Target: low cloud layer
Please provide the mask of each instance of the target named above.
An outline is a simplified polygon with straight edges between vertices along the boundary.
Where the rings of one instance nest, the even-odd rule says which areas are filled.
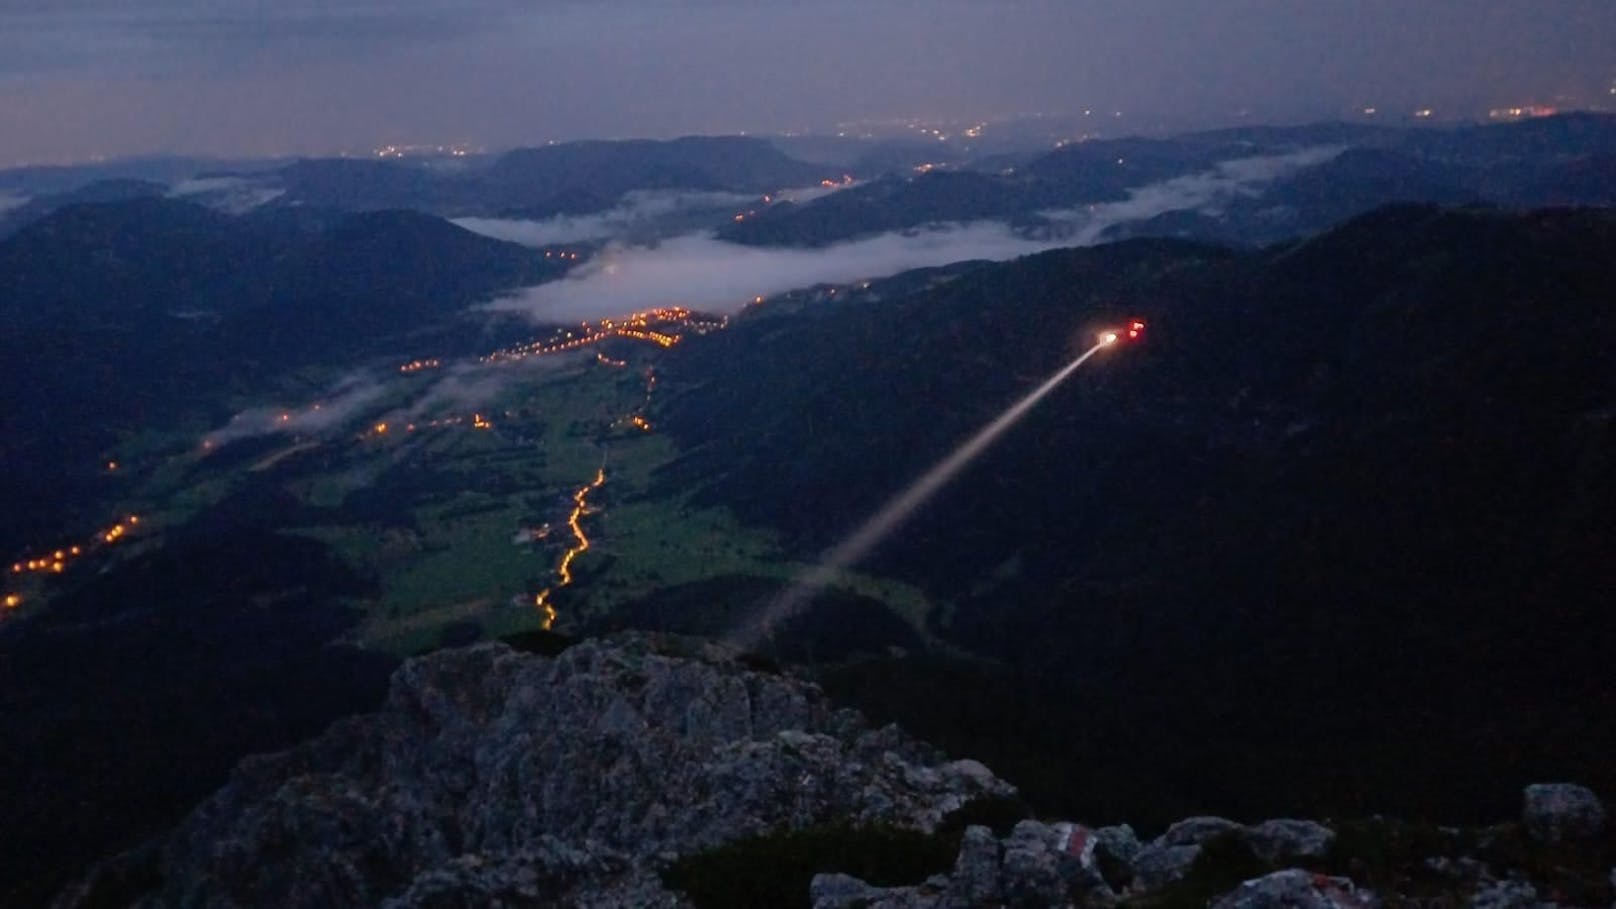
[[[494,363],[463,362],[446,367],[424,392],[415,395],[407,405],[389,414],[387,418],[395,420],[415,420],[443,417],[469,417],[472,413],[492,406],[514,385],[531,381],[535,372],[548,372],[585,355],[579,354],[502,361]]]
[[[278,433],[311,436],[325,436],[343,430],[356,421],[386,393],[386,388],[371,376],[362,373],[350,376],[337,383],[314,403],[281,407],[268,406],[249,409],[237,414],[223,427],[208,434],[203,440],[209,445],[220,446],[242,439]]]
[[[733,312],[754,298],[823,283],[842,283],[890,275],[906,270],[974,259],[1005,260],[1060,245],[1065,241],[1029,240],[1014,233],[1007,224],[981,222],[919,231],[886,234],[817,249],[752,247],[720,241],[709,233],[684,235],[650,247],[609,246],[595,259],[562,280],[534,287],[491,304],[494,310],[521,312],[540,322],[601,318],[662,306],[679,305],[720,312]]]
[[[458,226],[483,235],[532,247],[598,241],[649,229],[660,219],[686,212],[724,210],[756,204],[757,196],[723,192],[652,191],[629,192],[612,208],[593,214],[557,217],[543,220],[528,220],[467,217],[453,220]]]
[[[1217,207],[1239,196],[1257,194],[1270,182],[1335,157],[1341,149],[1319,148],[1286,155],[1230,160],[1206,171],[1135,189],[1128,200],[1073,210],[1042,213],[1061,228],[1042,238],[1025,235],[1000,222],[974,222],[884,234],[819,248],[755,247],[723,242],[709,233],[687,234],[650,246],[613,245],[563,280],[526,289],[491,305],[494,310],[520,312],[536,321],[551,322],[608,317],[660,306],[676,305],[732,313],[754,298],[823,283],[846,283],[889,276],[907,270],[971,260],[1003,261],[1057,247],[1098,243],[1108,228],[1178,210],[1216,211]]]
[[[24,205],[30,200],[25,196],[10,194],[0,190],[0,217],[3,217],[11,211]]]
[[[268,203],[284,194],[285,190],[245,177],[224,176],[197,178],[182,181],[170,187],[168,195],[177,198],[185,198],[230,214],[241,214]]]
[[[1215,214],[1220,206],[1238,197],[1258,195],[1271,183],[1304,169],[1332,160],[1344,151],[1345,147],[1317,147],[1283,155],[1234,159],[1220,163],[1210,170],[1167,180],[1130,190],[1128,199],[1081,209],[1043,212],[1044,217],[1074,225],[1076,230],[1069,245],[1091,245],[1099,241],[1108,229],[1118,225],[1142,221],[1174,211],[1193,211]]]
[[[570,355],[484,364],[471,361],[449,364],[440,370],[409,377],[357,372],[342,379],[313,401],[296,405],[255,407],[237,414],[224,426],[205,435],[204,442],[212,448],[240,440],[276,434],[325,439],[366,429],[378,421],[393,424],[451,418],[469,421],[473,413],[489,408],[514,386],[531,381],[535,372],[553,370],[578,358]]]

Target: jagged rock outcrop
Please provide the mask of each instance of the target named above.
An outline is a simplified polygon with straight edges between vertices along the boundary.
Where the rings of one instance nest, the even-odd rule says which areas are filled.
[[[421,907],[498,905],[677,906],[684,900],[661,887],[654,870],[661,862],[747,836],[828,822],[879,823],[927,831],[972,799],[1013,794],[1013,789],[975,761],[952,762],[893,728],[871,729],[852,711],[832,709],[815,686],[791,678],[751,671],[711,647],[699,659],[664,655],[651,636],[627,635],[573,646],[553,659],[527,655],[494,643],[408,661],[394,676],[387,702],[379,712],[343,721],[303,747],[243,761],[228,784],[200,807],[170,836],[158,863],[163,883],[140,906]],[[94,879],[61,905],[88,905],[94,897]]]
[[[1237,888],[1211,904],[1211,909],[1376,909],[1380,902],[1373,894],[1361,890],[1349,879],[1312,873],[1298,869],[1286,869],[1244,882]]]
[[[1579,841],[1549,849],[1540,829],[1507,824],[1471,829],[1410,826],[1380,818],[1355,823],[1345,851],[1337,849],[1342,833],[1311,820],[1275,819],[1248,826],[1221,818],[1195,817],[1173,824],[1162,835],[1142,846],[1129,827],[1087,828],[1077,824],[1024,821],[1000,839],[985,827],[970,827],[964,835],[953,871],[913,886],[878,888],[846,875],[820,875],[812,887],[814,909],[1008,909],[1012,907],[1060,907],[1064,909],[1116,909],[1194,904],[1220,909],[1420,909],[1467,906],[1473,909],[1556,909],[1560,907],[1613,905],[1616,898],[1616,841],[1590,841],[1590,802],[1574,787],[1530,787],[1527,800],[1567,818],[1557,830],[1579,830]]]
[[[1100,832],[1067,822],[1050,825],[1028,819],[1017,823],[1007,837],[998,840],[986,826],[967,827],[952,874],[932,877],[918,886],[878,888],[846,875],[817,875],[809,889],[815,909],[984,909],[991,906],[1018,909],[1071,906],[1096,907],[1112,906],[1117,898],[1101,872],[1095,853],[1101,848]]]
[[[818,874],[811,880],[809,896],[812,909],[840,909],[852,906],[866,905],[881,898],[884,891],[850,875],[839,873]]]
[[[1596,795],[1584,786],[1566,783],[1534,784],[1525,788],[1522,822],[1528,832],[1538,841],[1551,844],[1571,840],[1592,838],[1604,831],[1605,813],[1603,805]]]
[[[1239,831],[1243,829],[1239,823],[1225,818],[1210,816],[1198,816],[1179,821],[1171,825],[1160,838],[1161,843],[1167,846],[1177,846],[1200,845],[1218,836]]]
[[[875,909],[977,909],[983,907],[1078,907],[1100,909],[1134,898],[1147,899],[1185,879],[1200,857],[1204,846],[1218,840],[1235,840],[1256,859],[1271,866],[1324,856],[1335,837],[1334,831],[1314,821],[1279,819],[1248,827],[1221,817],[1195,817],[1176,823],[1151,843],[1142,846],[1129,826],[1092,829],[1065,821],[1051,825],[1029,820],[1020,821],[1005,839],[996,839],[986,827],[968,827],[952,874],[909,887],[876,888],[848,875],[820,875],[810,889],[816,909]],[[1315,909],[1364,909],[1375,902],[1345,878],[1326,878],[1297,871],[1306,881],[1281,872],[1248,881],[1244,890],[1228,893],[1226,909],[1258,909],[1294,905]]]
[[[1141,848],[1133,858],[1132,865],[1136,887],[1143,890],[1157,889],[1182,879],[1188,872],[1200,854],[1202,844],[1216,837],[1243,830],[1241,825],[1223,817],[1199,816],[1182,820],[1170,826],[1164,834]]]
[[[814,909],[1112,909],[1194,903],[1219,909],[1425,909],[1430,906],[1517,909],[1610,905],[1616,897],[1616,839],[1601,839],[1605,810],[1593,793],[1570,783],[1527,787],[1522,823],[1475,829],[1412,827],[1377,817],[1341,828],[1303,819],[1275,819],[1249,825],[1218,817],[1189,817],[1144,844],[1132,829],[1021,819],[1009,829],[944,824],[954,812],[986,797],[997,812],[1015,790],[978,762],[945,758],[892,726],[873,730],[857,714],[831,706],[817,687],[792,677],[750,670],[724,647],[659,636],[629,634],[581,643],[549,659],[490,644],[413,659],[398,670],[382,710],[343,721],[302,747],[242,761],[231,780],[166,838],[103,864],[57,900],[60,907],[383,907],[389,909],[556,906],[688,909],[691,899],[663,879],[706,893],[680,871],[753,837],[776,842],[783,830],[894,827],[959,839],[951,869],[906,886],[878,887],[842,872],[806,877],[792,845],[787,861]]]
[[[1470,909],[1549,909],[1556,904],[1541,899],[1536,887],[1526,881],[1510,879],[1506,880],[1486,882],[1477,888],[1470,900]]]
[[[1000,844],[987,827],[971,826],[964,833],[951,880],[947,886],[954,901],[962,905],[982,905],[1000,897],[1003,889],[1002,856]]]
[[[1132,864],[1135,886],[1142,890],[1158,889],[1182,879],[1194,864],[1201,851],[1201,847],[1195,844],[1179,845],[1169,845],[1159,840],[1145,845],[1136,856]]]
[[[1325,856],[1337,836],[1333,830],[1315,821],[1291,819],[1272,819],[1240,830],[1241,838],[1257,857],[1272,864],[1288,863],[1306,859],[1318,859]]]

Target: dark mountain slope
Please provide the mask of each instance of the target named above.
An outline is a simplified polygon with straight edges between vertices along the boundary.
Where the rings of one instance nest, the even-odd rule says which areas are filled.
[[[1449,205],[1477,203],[1491,197],[1479,188],[1482,175],[1470,167],[1411,156],[1399,151],[1377,148],[1353,148],[1332,159],[1279,180],[1258,195],[1238,197],[1220,204],[1215,216],[1198,212],[1175,211],[1143,222],[1121,224],[1107,233],[1108,240],[1134,236],[1184,236],[1216,241],[1236,238],[1247,244],[1260,245],[1311,234],[1383,206],[1409,202]]]
[[[927,734],[964,748],[972,719],[991,717],[996,740],[1028,740],[1018,781],[1090,811],[1154,804],[1163,812],[1351,812],[1375,805],[1450,819],[1500,812],[1470,780],[1584,775],[1608,785],[1614,690],[1596,667],[1616,641],[1616,623],[1602,605],[1616,595],[1616,534],[1605,517],[1616,507],[1616,370],[1616,223],[1607,212],[1478,213],[1387,209],[1296,247],[1239,256],[1156,242],[1057,252],[966,273],[943,287],[863,308],[853,302],[794,317],[743,320],[723,336],[682,348],[665,374],[672,392],[658,423],[690,450],[680,477],[710,482],[705,495],[816,547],[828,544],[1034,382],[1084,347],[1099,324],[1136,313],[1152,322],[1147,345],[1109,352],[1045,404],[877,554],[872,567],[911,580],[951,607],[938,630],[961,645],[1015,667],[992,688],[1002,699],[974,711],[975,693],[937,704],[935,677],[912,689],[899,669],[878,683]],[[1084,757],[1082,780],[1060,769],[1075,751]],[[1463,759],[1474,773],[1459,778],[1446,770]]]
[[[465,192],[462,181],[415,164],[390,161],[357,159],[309,159],[298,161],[274,173],[286,192],[278,205],[309,205],[346,211],[364,211],[409,208],[435,211],[463,204]]]
[[[325,230],[297,239],[259,265],[265,270],[254,288],[241,288],[255,300],[255,306],[223,321],[220,332],[282,363],[374,350],[379,343],[436,325],[499,290],[539,282],[558,276],[564,269],[526,248],[477,235],[435,217],[404,210],[348,215]]]
[[[1010,174],[987,174],[970,171],[935,171],[915,176],[889,177],[799,205],[776,205],[741,223],[726,225],[718,235],[734,242],[759,245],[823,245],[867,234],[906,229],[933,223],[987,219],[1035,221],[1039,210],[1121,201],[1128,198],[1128,189],[1211,168],[1219,160],[1252,153],[1237,145],[1160,140],[1126,139],[1077,144],[1049,153]]]
[[[523,194],[510,201],[513,206],[536,206],[564,191],[586,191],[613,198],[634,189],[680,189],[761,192],[787,187],[809,185],[831,175],[822,167],[806,164],[788,156],[767,141],[740,137],[689,137],[668,141],[636,140],[579,142],[516,150],[499,157],[485,177],[491,185]]]
[[[134,558],[106,575],[83,580],[43,615],[0,627],[0,733],[7,745],[0,757],[0,801],[13,828],[0,863],[0,901],[9,906],[44,905],[63,877],[98,856],[133,846],[165,827],[224,780],[242,756],[283,747],[322,731],[333,719],[380,703],[394,659],[330,643],[358,618],[340,597],[367,593],[366,584],[319,542],[251,530],[235,530]]]
[[[1246,128],[1160,139],[1120,139],[1079,142],[1055,150],[1006,173],[953,174],[947,181],[932,174],[853,189],[799,206],[777,206],[743,222],[726,226],[722,235],[738,243],[822,245],[875,232],[911,228],[937,221],[989,217],[1037,224],[1043,212],[1128,200],[1138,191],[1177,178],[1207,175],[1226,189],[1213,200],[1190,191],[1194,185],[1167,186],[1144,194],[1153,213],[1116,226],[1105,237],[1172,236],[1254,247],[1319,231],[1381,205],[1397,203],[1456,204],[1479,202],[1520,207],[1605,204],[1612,193],[1607,161],[1616,151],[1616,117],[1603,114],[1569,114],[1517,123],[1442,129],[1385,129],[1336,124],[1280,128]],[[1335,158],[1261,180],[1261,165],[1238,168],[1248,178],[1232,192],[1229,173],[1216,170],[1225,162],[1286,155],[1305,150],[1345,150]]]
[[[98,180],[74,189],[38,196],[19,207],[0,215],[0,239],[58,210],[76,205],[127,201],[134,199],[161,197],[166,191],[166,186],[144,180],[123,178]]]
[[[614,205],[628,192],[650,190],[762,192],[814,184],[841,173],[791,158],[766,141],[742,137],[689,137],[672,140],[583,141],[509,151],[490,162],[480,161],[453,168],[433,167],[409,161],[322,159],[302,161],[276,172],[272,178],[287,192],[273,203],[278,207],[315,206],[355,212],[407,208],[447,215],[496,214],[537,218],[597,211]]]
[[[179,309],[207,305],[213,289],[251,247],[232,227],[231,219],[193,204],[152,197],[123,202],[69,207],[33,224],[0,245],[0,319],[15,327],[72,319],[121,321],[162,311],[165,307]]]
[[[1491,163],[1501,158],[1569,158],[1616,153],[1616,115],[1588,112],[1571,112],[1554,116],[1531,118],[1511,123],[1471,126],[1450,130],[1423,130],[1411,132],[1403,145],[1424,155],[1477,164]]]
[[[930,223],[1012,218],[1038,204],[1039,189],[1028,181],[1014,181],[972,172],[934,172],[911,178],[888,177],[803,204],[785,202],[770,207],[742,222],[725,225],[718,234],[723,239],[754,245],[827,245],[859,234],[901,230]]]
[[[1219,161],[1254,153],[1253,146],[1233,143],[1224,144],[1190,136],[1186,140],[1129,138],[1075,143],[1042,156],[1020,170],[1026,175],[1062,186],[1070,196],[1070,201],[1100,202],[1126,199],[1125,189],[1211,168]]]
[[[524,248],[477,236],[438,219],[405,211],[341,215],[267,213],[234,219],[185,202],[145,198],[127,203],[70,208],[45,218],[0,245],[0,394],[0,504],[9,516],[0,533],[8,549],[70,518],[69,504],[92,496],[100,452],[122,435],[181,414],[205,413],[232,390],[306,364],[341,363],[376,354],[410,333],[447,322],[457,312],[502,290],[555,277],[563,268]]]

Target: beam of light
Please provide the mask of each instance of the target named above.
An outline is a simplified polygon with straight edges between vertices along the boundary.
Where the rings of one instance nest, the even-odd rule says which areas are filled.
[[[761,643],[772,628],[802,609],[842,572],[866,556],[1039,402],[1094,355],[1117,340],[1114,332],[1101,335],[1099,342],[1017,402],[888,502],[840,543],[825,553],[818,565],[803,574],[795,583],[757,615],[732,631],[729,640],[749,650]]]

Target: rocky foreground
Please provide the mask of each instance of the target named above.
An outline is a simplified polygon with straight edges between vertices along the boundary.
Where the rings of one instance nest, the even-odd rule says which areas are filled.
[[[967,828],[954,869],[915,886],[879,888],[844,874],[818,874],[811,883],[812,909],[967,909],[971,907],[1088,907],[1209,905],[1213,909],[1374,909],[1381,906],[1470,906],[1476,909],[1528,909],[1561,905],[1611,905],[1616,876],[1609,849],[1599,847],[1606,820],[1601,802],[1584,787],[1564,784],[1528,787],[1522,824],[1471,832],[1449,827],[1419,832],[1384,820],[1353,826],[1357,843],[1343,844],[1333,828],[1310,820],[1278,819],[1247,826],[1217,816],[1183,819],[1146,844],[1127,825],[1094,829],[1068,822],[1049,824],[1023,819],[1003,839],[981,826]],[[1385,890],[1369,889],[1351,877],[1318,870],[1340,864],[1376,879]]]
[[[1552,905],[1611,906],[1616,860],[1598,798],[1576,786],[1532,787],[1522,822],[1484,830],[1422,829],[1380,820],[1333,826],[1299,819],[1244,825],[1220,818],[1189,818],[1145,843],[1127,825],[1101,828],[1014,818],[1014,788],[974,760],[952,761],[893,727],[872,730],[855,712],[835,709],[811,683],[751,667],[717,647],[635,634],[584,643],[547,658],[491,644],[419,657],[399,669],[382,710],[337,723],[322,736],[290,751],[244,760],[228,783],[163,841],[104,863],[58,898],[57,906],[225,907],[726,906],[790,904],[827,909],[967,909],[1004,906],[1171,907],[1210,904],[1220,909],[1467,905],[1495,909]],[[846,847],[872,834],[915,855],[942,855],[943,865],[881,887],[845,873]],[[747,875],[785,884],[786,898],[762,897],[742,884]],[[863,877],[903,875],[863,856]],[[965,822],[996,815],[998,830]]]

